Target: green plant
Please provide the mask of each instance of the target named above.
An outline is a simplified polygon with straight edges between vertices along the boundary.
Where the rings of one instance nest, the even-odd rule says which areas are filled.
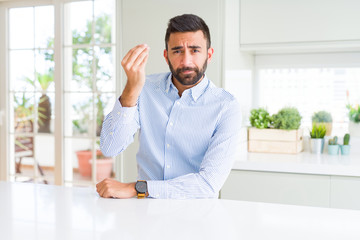
[[[343,144],[344,145],[349,145],[350,137],[350,133],[349,135],[348,133],[344,135]]]
[[[349,95],[349,91],[347,91],[347,97],[348,105],[347,103],[346,107],[349,111],[348,116],[349,116],[349,120],[355,123],[360,123],[360,109],[359,104],[354,104],[356,105],[350,104]]]
[[[274,128],[278,129],[282,129],[289,130],[299,129],[301,122],[301,118],[302,118],[298,110],[294,107],[287,107],[282,109],[277,113],[272,116]]]
[[[79,134],[87,133],[89,129],[89,125],[95,117],[96,121],[96,136],[100,136],[102,125],[104,118],[104,109],[106,106],[106,102],[111,98],[106,94],[101,94],[101,89],[98,89],[98,81],[108,81],[112,80],[112,74],[108,69],[104,67],[99,57],[93,58],[94,53],[94,49],[88,48],[75,48],[72,55],[72,65],[73,73],[72,80],[78,83],[82,87],[86,87],[89,91],[93,89],[100,94],[95,94],[93,98],[86,102],[74,104],[72,105],[77,117],[72,121],[74,132],[81,133]],[[111,25],[112,18],[108,15],[101,15],[95,19],[95,22],[91,21],[87,21],[85,31],[81,31],[73,30],[72,35],[72,41],[74,45],[89,44],[94,40],[92,34],[95,29],[96,41],[103,43],[111,43],[112,36]],[[111,47],[101,47],[95,55],[111,55]],[[95,107],[96,116],[92,115],[92,109]],[[96,76],[96,82],[93,82],[93,76]],[[93,65],[95,65],[95,67],[88,68]]]
[[[257,108],[259,109],[255,109],[251,110],[251,114],[249,119],[251,124],[251,126],[262,129],[267,128],[269,128],[271,124],[271,117],[267,110],[263,108]]]
[[[318,111],[320,112],[315,112],[312,117],[312,122],[315,123],[320,123],[324,122],[329,123],[333,121],[332,118],[331,114],[329,112],[325,111]]]
[[[349,105],[346,106],[349,111],[348,117],[349,115],[349,120],[354,122],[355,123],[360,123],[360,108],[358,104],[354,105],[347,104]]]
[[[324,137],[326,133],[326,128],[325,124],[321,123],[319,124],[313,124],[312,129],[312,131],[310,133],[311,138],[324,138]]]
[[[329,139],[328,144],[331,145],[337,145],[338,137],[336,136],[333,137],[335,138]]]

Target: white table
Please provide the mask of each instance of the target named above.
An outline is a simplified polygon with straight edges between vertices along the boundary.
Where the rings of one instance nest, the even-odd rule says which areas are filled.
[[[284,205],[213,199],[197,200],[179,200],[131,199],[124,200],[100,198],[92,188],[73,188],[23,183],[16,183],[0,182],[0,239],[8,240],[55,239],[67,240],[92,239],[235,239],[256,239],[327,240],[360,240],[360,211]]]

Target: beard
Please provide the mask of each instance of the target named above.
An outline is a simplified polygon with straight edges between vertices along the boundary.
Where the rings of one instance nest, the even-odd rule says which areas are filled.
[[[179,68],[175,70],[172,65],[169,59],[169,67],[172,74],[182,85],[194,85],[199,82],[199,80],[203,77],[207,67],[207,59],[206,59],[201,69],[200,69],[197,67],[192,67],[194,68],[188,67]],[[190,74],[184,74],[185,71],[190,71],[189,70],[194,72]]]

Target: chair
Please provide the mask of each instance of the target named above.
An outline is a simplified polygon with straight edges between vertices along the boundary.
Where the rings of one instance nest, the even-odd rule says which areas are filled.
[[[25,157],[29,157],[34,158],[34,137],[32,136],[19,136],[15,138],[15,169],[17,174],[21,173],[21,169],[22,159]],[[19,122],[16,124],[15,131],[17,133],[33,132],[33,122],[29,120],[30,121],[23,122]],[[45,176],[44,172],[39,163],[36,163],[37,166],[40,174],[43,178],[43,183],[48,184],[47,180],[45,180],[44,176]],[[32,179],[27,180],[32,182]]]

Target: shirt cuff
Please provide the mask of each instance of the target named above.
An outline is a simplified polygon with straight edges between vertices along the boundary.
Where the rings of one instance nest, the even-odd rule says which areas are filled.
[[[112,118],[117,122],[119,122],[123,124],[127,124],[132,123],[135,116],[137,110],[137,106],[131,107],[122,107],[122,106],[119,100],[117,99],[114,106],[112,113]]]
[[[161,181],[149,180],[151,181],[147,181],[147,185],[149,197],[154,198],[163,198],[161,199],[167,198],[167,182],[165,181]]]

